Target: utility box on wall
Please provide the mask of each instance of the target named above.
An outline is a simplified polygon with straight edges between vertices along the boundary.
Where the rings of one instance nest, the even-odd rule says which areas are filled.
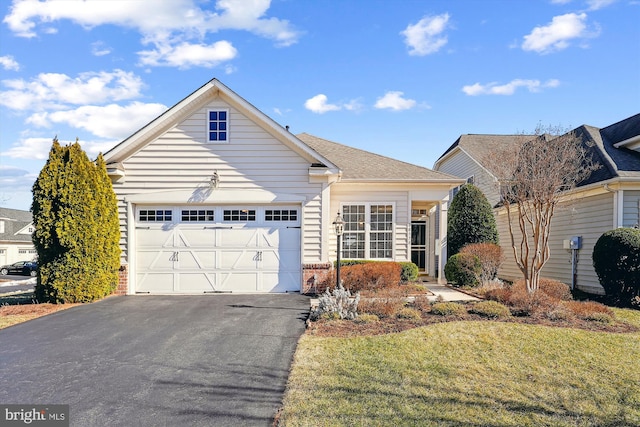
[[[563,247],[564,249],[573,250],[577,250],[581,249],[582,245],[582,236],[574,236],[566,240],[563,241]]]

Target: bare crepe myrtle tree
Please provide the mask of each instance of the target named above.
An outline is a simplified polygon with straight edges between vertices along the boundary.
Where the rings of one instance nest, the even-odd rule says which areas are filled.
[[[571,191],[601,166],[594,161],[588,149],[589,145],[574,131],[567,132],[559,127],[545,127],[538,125],[533,136],[525,134],[513,144],[502,146],[485,161],[489,170],[493,171],[500,191],[501,201],[507,214],[508,228],[514,259],[525,280],[528,292],[533,293],[537,290],[542,268],[550,258],[549,237],[552,218],[560,202],[569,199]]]

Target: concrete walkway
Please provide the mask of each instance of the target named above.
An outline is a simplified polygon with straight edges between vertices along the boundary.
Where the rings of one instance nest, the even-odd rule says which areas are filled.
[[[435,283],[425,283],[425,285],[429,291],[430,291],[435,295],[427,297],[430,301],[434,301],[441,297],[445,301],[476,301],[480,300],[477,298],[459,291],[453,288]]]

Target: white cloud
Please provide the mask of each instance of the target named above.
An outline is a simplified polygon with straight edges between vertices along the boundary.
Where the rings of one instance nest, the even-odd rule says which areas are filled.
[[[405,44],[410,48],[409,55],[422,56],[435,53],[447,43],[447,37],[442,34],[448,27],[449,14],[445,13],[437,16],[426,16],[413,25],[410,24],[401,34],[405,36]]]
[[[617,0],[587,0],[587,4],[589,8],[589,10],[593,11],[601,9],[610,5],[614,3]]]
[[[6,70],[19,71],[20,67],[20,66],[17,61],[16,62],[12,55],[8,55],[4,56],[0,56],[0,64],[2,68]]]
[[[167,44],[158,43],[155,50],[150,50],[138,52],[140,56],[140,61],[142,65],[158,66],[167,66],[176,67],[180,69],[187,69],[193,66],[205,67],[209,68],[217,66],[222,62],[230,60],[236,57],[237,51],[230,42],[224,41],[219,41],[210,45],[182,43],[174,46]]]
[[[476,83],[472,85],[463,86],[462,91],[469,96],[488,95],[513,95],[518,88],[522,87],[526,88],[529,92],[538,92],[542,89],[547,88],[553,88],[560,85],[560,81],[556,79],[551,79],[545,82],[541,82],[538,80],[533,80],[515,79],[506,84],[500,85],[494,82],[485,84]]]
[[[111,53],[111,48],[107,46],[104,42],[100,41],[91,44],[92,52],[93,56],[103,56],[107,55]]]
[[[133,73],[115,69],[113,72],[94,72],[80,73],[77,78],[72,78],[65,74],[53,73],[42,73],[30,81],[21,79],[5,80],[1,83],[10,90],[0,91],[0,105],[15,110],[26,110],[57,109],[69,104],[80,105],[102,103],[117,100],[124,100],[139,97],[143,84],[141,79]]]
[[[10,149],[5,152],[0,153],[1,155],[16,159],[37,160],[47,160],[52,144],[53,138],[31,137],[22,139],[14,144]],[[78,142],[90,158],[95,159],[99,153],[103,153],[115,146],[120,140],[108,141],[87,141],[79,140]],[[0,165],[0,182],[3,183],[16,177],[20,180],[31,180],[30,188],[37,176],[23,170],[9,166],[4,166]],[[59,140],[60,144],[64,145],[75,142]],[[8,184],[6,188],[12,188]]]
[[[4,156],[14,158],[27,159],[44,160],[48,158],[53,138],[45,138],[31,137],[22,139],[15,144],[5,152],[0,153]]]
[[[273,40],[277,46],[288,46],[297,42],[300,34],[288,21],[266,16],[271,0],[218,0],[212,8],[211,3],[191,0],[156,1],[158,0],[72,2],[65,0],[15,0],[4,20],[14,34],[24,37],[35,37],[42,25],[53,25],[56,21],[69,20],[88,29],[96,26],[109,24],[132,28],[140,32],[143,44],[153,44],[155,49],[140,52],[142,64],[166,66],[198,66],[211,67],[220,62],[235,57],[235,48],[232,56],[229,42],[203,43],[205,37],[223,30],[238,30],[245,31]],[[180,62],[180,58],[185,58],[185,62]],[[169,57],[163,58],[163,53]]]
[[[3,193],[1,198],[7,197],[8,200],[12,198],[8,194],[26,193],[29,197],[34,182],[38,175],[24,169],[0,164],[0,188],[2,188]],[[49,144],[51,144],[51,140],[49,140]],[[1,201],[6,201],[6,200],[0,200]]]
[[[34,114],[27,119],[27,123],[40,127],[49,127],[52,123],[63,124],[76,128],[83,129],[98,137],[116,140],[124,139],[168,109],[164,104],[133,102],[126,106],[111,104],[104,106],[96,106],[90,105],[71,110],[38,113]]]
[[[340,105],[332,104],[327,103],[328,99],[326,95],[322,94],[319,94],[305,101],[305,108],[315,113],[323,114],[329,111],[335,111],[343,109]]]
[[[576,39],[583,39],[597,36],[599,32],[597,29],[593,31],[589,31],[586,24],[587,18],[586,13],[570,13],[563,15],[555,16],[550,23],[545,26],[535,27],[529,35],[524,36],[524,40],[521,46],[524,51],[533,51],[544,54],[565,49],[570,45],[570,41]]]
[[[403,98],[403,92],[397,91],[389,91],[382,97],[378,99],[374,106],[375,108],[380,109],[390,109],[396,111],[398,111],[410,109],[416,106],[416,101],[411,99],[407,99]]]

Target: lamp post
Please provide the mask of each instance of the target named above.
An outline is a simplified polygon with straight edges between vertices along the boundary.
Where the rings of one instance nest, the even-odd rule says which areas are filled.
[[[337,255],[336,278],[336,289],[341,285],[340,277],[341,257],[341,237],[344,231],[344,221],[339,212],[333,223],[335,233],[337,237]]]

